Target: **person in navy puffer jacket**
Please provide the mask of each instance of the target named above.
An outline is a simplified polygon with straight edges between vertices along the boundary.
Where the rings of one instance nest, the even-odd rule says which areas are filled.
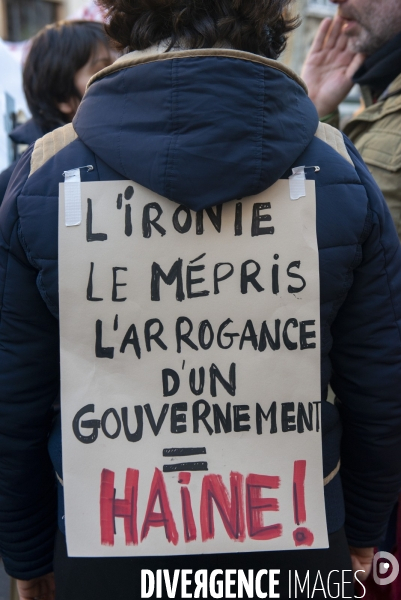
[[[93,77],[72,124],[47,135],[28,150],[17,166],[0,210],[0,550],[7,572],[18,579],[21,599],[54,598],[53,568],[57,600],[122,600],[140,596],[140,569],[275,569],[319,570],[324,579],[331,570],[351,572],[350,568],[370,570],[374,547],[379,544],[401,485],[401,248],[384,199],[355,148],[343,135],[325,127],[323,133],[314,107],[300,78],[276,61],[295,22],[286,18],[287,0],[101,0],[109,12],[108,32],[127,54]],[[320,165],[320,172],[307,171],[307,177],[316,180],[317,230],[320,265],[321,332],[321,386],[325,496],[330,549],[195,556],[127,558],[68,558],[64,534],[60,424],[51,411],[60,393],[58,306],[58,186],[67,170],[93,164],[93,171],[81,170],[82,181],[132,180],[195,211],[263,191],[299,165]],[[336,406],[327,401],[329,383],[337,396]],[[343,597],[352,597],[352,583],[344,584]],[[313,598],[327,597],[317,590]]]

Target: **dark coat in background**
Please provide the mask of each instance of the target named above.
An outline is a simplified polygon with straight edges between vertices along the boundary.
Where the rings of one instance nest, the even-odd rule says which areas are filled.
[[[36,142],[36,140],[42,137],[44,133],[34,120],[30,118],[27,122],[20,125],[13,130],[9,135],[10,138],[15,144],[28,146]],[[19,158],[18,158],[10,164],[5,170],[0,173],[0,206],[5,195],[7,187],[15,167],[17,165]]]

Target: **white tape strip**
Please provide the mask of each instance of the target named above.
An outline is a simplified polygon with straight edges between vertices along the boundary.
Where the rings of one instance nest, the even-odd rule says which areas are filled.
[[[306,195],[305,184],[305,166],[300,166],[292,169],[293,174],[289,177],[290,197],[292,200],[296,200]]]
[[[80,168],[77,168],[64,172],[65,182],[64,190],[65,204],[65,223],[66,227],[80,225],[82,220],[81,197],[81,185]]]

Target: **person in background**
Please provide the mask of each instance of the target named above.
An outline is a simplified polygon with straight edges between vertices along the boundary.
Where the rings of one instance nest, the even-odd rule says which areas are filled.
[[[320,120],[339,127],[338,107],[348,94],[355,83],[361,85],[362,99],[362,109],[344,126],[344,132],[355,145],[379,186],[387,202],[400,238],[401,234],[401,2],[397,0],[330,0],[338,6],[338,14],[334,20],[325,19],[322,23],[300,74],[308,86],[309,96],[316,106]]]
[[[310,98],[314,102],[321,121],[339,127],[339,105],[346,97],[354,84],[359,84],[362,92],[361,108],[344,127],[344,132],[355,144],[384,195],[401,239],[401,2],[397,0],[330,0],[338,6],[338,14],[334,20],[326,19],[322,22],[303,67],[301,75],[307,84]],[[397,559],[401,559],[401,522],[400,501],[395,506],[389,522],[386,538],[380,546],[381,550],[394,551],[398,537]],[[381,597],[384,592],[369,579],[368,584],[368,599]],[[395,598],[401,597],[401,582],[399,577],[392,585],[391,591]]]
[[[44,27],[33,39],[23,70],[23,85],[26,98],[32,117],[26,122],[16,127],[9,135],[12,141],[19,146],[28,146],[47,133],[71,121],[85,92],[87,81],[98,71],[111,64],[116,57],[115,52],[110,49],[109,40],[101,23],[81,20],[61,21]],[[19,158],[0,174],[0,205],[4,197],[8,184]],[[18,597],[12,580],[12,597]]]
[[[88,21],[61,21],[43,28],[34,38],[24,66],[23,75],[24,90],[32,118],[12,131],[9,136],[14,143],[20,145],[30,145],[47,133],[70,122],[74,116],[85,92],[87,81],[98,71],[111,64],[116,56],[110,49],[108,39],[101,23]],[[3,199],[10,179],[18,159],[0,174],[0,205]]]

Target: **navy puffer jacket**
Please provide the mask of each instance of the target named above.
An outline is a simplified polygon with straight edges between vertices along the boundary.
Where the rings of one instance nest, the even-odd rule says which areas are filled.
[[[89,164],[94,166],[93,172],[82,171],[82,181],[129,179],[194,210],[261,192],[300,165],[319,165],[320,173],[307,172],[317,183],[317,229],[320,263],[321,305],[321,368],[324,477],[334,470],[341,455],[342,471],[325,488],[328,532],[338,531],[345,522],[349,543],[356,546],[373,546],[380,542],[401,481],[401,252],[397,235],[381,193],[353,146],[344,139],[354,166],[332,147],[315,136],[319,118],[299,79],[277,63],[260,57],[234,51],[214,50],[165,55],[159,60],[147,54],[126,58],[98,75],[85,96],[73,124],[79,137],[50,158],[30,176],[32,147],[18,164],[0,212],[0,551],[9,574],[26,580],[50,571],[57,514],[55,469],[62,478],[60,429],[51,409],[59,394],[58,281],[57,277],[58,187],[64,171]],[[326,401],[329,382],[339,400],[338,407]],[[60,485],[59,523],[62,528],[62,489]],[[49,435],[52,462],[48,452]]]

